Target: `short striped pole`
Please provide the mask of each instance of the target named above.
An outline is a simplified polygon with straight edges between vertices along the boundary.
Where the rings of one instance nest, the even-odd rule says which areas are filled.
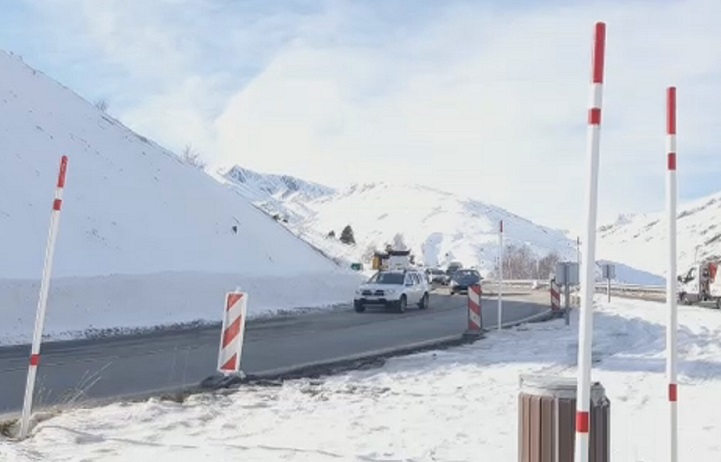
[[[560,294],[560,290],[558,285],[553,280],[550,285],[551,303],[552,312],[559,313],[561,309]]]
[[[218,359],[217,370],[225,375],[237,374],[240,370],[240,365],[242,354],[247,306],[248,294],[237,290],[234,292],[230,292],[226,294]]]
[[[499,229],[499,267],[498,290],[498,302],[497,315],[498,319],[497,323],[497,327],[499,331],[502,329],[502,295],[503,275],[504,253],[504,248],[503,250],[504,242],[503,235],[504,231],[503,226],[503,220],[500,220]]]
[[[598,171],[600,148],[600,136],[606,26],[604,22],[597,22],[595,28],[592,64],[591,97],[588,119],[587,144],[588,166],[586,224],[583,253],[581,280],[581,302],[579,327],[578,372],[579,376],[577,381],[575,462],[589,462],[590,404],[591,356],[593,329],[592,313],[595,277],[595,255],[598,190]]]
[[[474,284],[468,287],[468,325],[467,334],[472,335],[480,335],[482,328],[481,297],[482,290],[480,284]]]
[[[49,234],[47,242],[44,266],[43,270],[32,345],[25,391],[23,408],[21,417],[20,438],[24,439],[28,434],[30,417],[32,410],[33,398],[37,372],[40,359],[40,348],[44,326],[51,273],[53,261],[55,244],[57,235],[68,160],[67,156],[62,156],[52,209]]]
[[[677,404],[677,331],[678,327],[676,289],[677,257],[676,216],[677,202],[676,153],[676,87],[668,87],[667,92],[667,195],[666,199],[668,226],[668,253],[669,263],[667,277],[666,297],[668,306],[668,317],[666,335],[667,346],[666,350],[667,356],[666,371],[668,383],[669,419],[670,428],[669,447],[670,452],[669,461],[674,462],[678,461],[678,427]]]

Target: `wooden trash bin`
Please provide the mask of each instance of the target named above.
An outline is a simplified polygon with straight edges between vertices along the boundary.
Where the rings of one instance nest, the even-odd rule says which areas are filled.
[[[553,376],[523,375],[520,379],[519,408],[519,424],[518,428],[519,438],[519,462],[574,462],[576,398],[576,379]],[[610,402],[605,394],[605,390],[599,382],[593,382],[591,388],[590,425],[590,447],[589,462],[610,462]]]

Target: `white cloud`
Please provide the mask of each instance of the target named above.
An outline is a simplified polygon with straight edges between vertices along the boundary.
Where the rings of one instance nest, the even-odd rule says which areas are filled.
[[[338,2],[271,9],[264,3],[236,8],[224,7],[222,3],[185,0],[177,2],[101,2],[77,0],[89,25],[85,34],[102,50],[110,65],[126,70],[130,82],[142,81],[144,87],[135,103],[119,117],[174,149],[191,142],[205,152],[217,166],[235,163],[262,170],[288,173],[331,184],[403,178],[470,195],[504,207],[545,224],[582,228],[586,174],[586,121],[593,22],[604,19],[608,26],[606,78],[601,146],[601,221],[618,213],[663,207],[664,171],[664,96],[667,85],[678,85],[680,193],[700,175],[721,167],[711,154],[720,147],[714,130],[720,117],[721,29],[717,25],[721,4],[712,0],[611,2],[571,6],[505,7],[456,2],[409,4]]]
[[[603,7],[559,7],[523,12],[495,12],[471,6],[449,8],[436,21],[384,46],[359,47],[297,42],[282,53],[244,89],[234,96],[217,122],[220,163],[238,162],[263,170],[287,172],[330,183],[379,179],[411,178],[502,205],[538,221],[577,228],[582,226],[586,177],[586,115],[593,22],[604,19],[608,26],[606,81],[602,135],[601,210],[603,220],[618,212],[662,207],[665,169],[664,122],[665,87],[671,84],[679,86],[679,161],[690,170],[708,168],[692,164],[697,151],[720,145],[714,138],[714,122],[721,117],[719,84],[713,79],[721,69],[721,49],[713,46],[721,37],[714,20],[721,15],[721,4],[696,0],[678,3],[641,2]],[[681,180],[692,178],[682,172]]]

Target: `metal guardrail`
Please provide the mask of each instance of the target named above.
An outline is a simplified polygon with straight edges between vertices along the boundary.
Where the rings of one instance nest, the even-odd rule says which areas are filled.
[[[615,292],[627,292],[650,293],[665,293],[666,289],[666,285],[648,285],[621,283],[611,283],[611,290]],[[503,286],[523,287],[524,286],[533,287],[534,283],[538,287],[549,287],[549,280],[537,280],[529,279],[527,280],[503,280]],[[492,287],[498,284],[498,280],[484,279],[482,284]],[[597,282],[595,287],[597,291],[600,290],[605,291],[607,287],[607,282]]]

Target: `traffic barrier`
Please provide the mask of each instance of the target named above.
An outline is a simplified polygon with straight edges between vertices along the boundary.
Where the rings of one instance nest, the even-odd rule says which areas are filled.
[[[481,312],[481,296],[482,292],[480,284],[470,285],[468,289],[468,328],[466,332],[467,335],[481,335],[483,327]]]
[[[218,360],[218,371],[226,375],[235,374],[240,373],[240,365],[242,353],[247,307],[248,294],[244,292],[237,291],[227,293],[226,297]]]
[[[559,312],[561,311],[560,288],[555,282],[551,282],[550,290],[551,298],[551,306],[552,312]]]

